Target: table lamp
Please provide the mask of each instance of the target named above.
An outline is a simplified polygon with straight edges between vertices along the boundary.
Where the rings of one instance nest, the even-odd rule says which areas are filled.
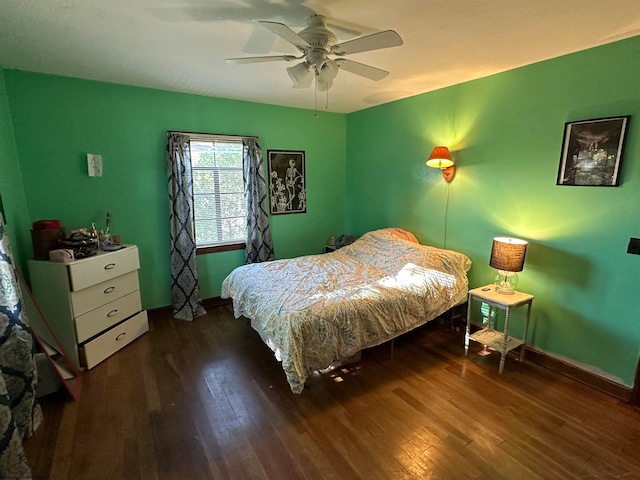
[[[522,271],[524,263],[527,245],[526,241],[520,239],[508,237],[495,237],[493,241],[489,265],[497,269],[494,282],[496,293],[505,294],[513,294],[518,282],[518,278],[516,272]]]

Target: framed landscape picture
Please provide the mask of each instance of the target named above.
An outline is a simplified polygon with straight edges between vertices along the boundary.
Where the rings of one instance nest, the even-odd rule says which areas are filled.
[[[307,206],[306,201],[305,151],[285,150],[268,150],[268,164],[270,207],[271,215],[295,213],[306,213]]]
[[[625,137],[630,116],[621,116],[571,122],[566,123],[564,133],[561,156],[557,181],[557,185],[586,186],[618,186],[621,161]]]

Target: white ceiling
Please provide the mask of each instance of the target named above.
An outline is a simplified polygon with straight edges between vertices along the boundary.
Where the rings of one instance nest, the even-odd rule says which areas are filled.
[[[9,0],[0,0],[0,67],[9,68],[228,98],[311,109],[315,108],[314,88],[293,90],[285,69],[293,63],[277,62],[243,65],[226,65],[224,58],[261,55],[296,54],[296,49],[256,22],[260,20],[283,22],[297,32],[305,26],[304,19],[312,13],[324,14],[341,41],[387,29],[396,30],[404,40],[404,46],[350,55],[350,59],[390,71],[390,75],[378,83],[341,70],[328,94],[328,111],[347,113],[640,34],[640,0],[284,0]],[[318,109],[325,109],[326,95],[319,93],[317,100]]]

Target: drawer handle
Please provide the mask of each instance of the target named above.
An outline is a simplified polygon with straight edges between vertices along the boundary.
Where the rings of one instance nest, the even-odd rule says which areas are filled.
[[[114,291],[115,289],[116,288],[112,286],[107,288],[104,291],[105,294],[108,294]]]
[[[124,337],[126,334],[126,332],[123,332],[121,333],[117,336],[115,340],[117,341]]]
[[[107,314],[107,317],[111,317],[117,314],[118,310],[116,309],[115,309],[111,311]]]
[[[114,268],[117,265],[114,263],[110,263],[104,266],[104,268],[105,270],[109,270]]]

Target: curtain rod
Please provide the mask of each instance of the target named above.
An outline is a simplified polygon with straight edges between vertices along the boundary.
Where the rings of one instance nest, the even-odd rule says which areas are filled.
[[[235,135],[223,134],[209,133],[195,132],[173,131],[167,131],[167,134],[179,134],[183,135],[204,136],[202,137],[209,136],[223,137],[234,138],[251,138],[258,139],[259,137],[252,135]]]

